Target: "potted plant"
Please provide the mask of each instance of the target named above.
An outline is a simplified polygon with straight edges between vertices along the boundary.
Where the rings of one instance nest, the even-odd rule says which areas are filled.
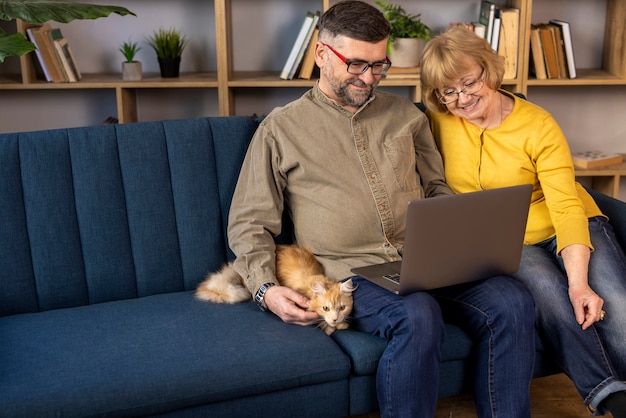
[[[133,42],[129,41],[123,43],[119,50],[123,55],[126,61],[122,62],[122,79],[126,81],[138,81],[142,80],[142,65],[140,61],[135,61],[135,56],[137,52],[141,49],[136,42]]]
[[[63,23],[67,23],[76,19],[93,19],[109,16],[112,12],[122,16],[129,15],[137,16],[134,13],[123,7],[113,6],[103,6],[70,2],[59,2],[51,0],[2,0],[0,10],[0,20],[11,21],[19,18],[26,23],[37,24],[52,20]],[[8,34],[0,28],[0,63],[4,62],[5,58],[9,56],[20,56],[35,50],[35,46],[21,33]]]
[[[183,51],[187,44],[187,39],[181,32],[174,28],[166,29],[161,28],[154,32],[152,36],[148,38],[147,43],[155,50],[159,64],[162,77],[178,77],[181,57]]]
[[[375,3],[381,8],[385,18],[389,21],[391,28],[388,44],[388,53],[394,66],[399,67],[415,67],[419,65],[420,50],[422,41],[427,41],[433,36],[434,32],[425,24],[421,20],[421,14],[412,15],[407,13],[401,6],[378,0]]]

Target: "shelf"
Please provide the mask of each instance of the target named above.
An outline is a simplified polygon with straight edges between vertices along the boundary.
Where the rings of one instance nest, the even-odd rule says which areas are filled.
[[[600,69],[576,69],[577,77],[573,79],[568,78],[560,79],[556,79],[538,80],[534,78],[529,78],[526,85],[533,86],[591,86],[614,85],[626,85],[626,79],[618,77]]]
[[[315,79],[300,79],[284,80],[279,77],[280,72],[254,72],[234,72],[231,78],[228,82],[228,87],[310,87],[314,85]]]
[[[20,83],[18,74],[13,78],[8,78],[4,75],[0,80],[0,89],[12,90],[79,89],[100,89],[127,88],[217,88],[217,78],[215,73],[183,73],[177,78],[161,78],[157,73],[144,73],[142,81],[122,81],[120,72],[113,74],[83,74],[82,78],[79,82],[69,83],[49,83],[42,80],[28,83]]]
[[[312,87],[317,79],[280,80],[279,71],[261,71],[267,63],[237,64],[241,67],[235,72],[233,62],[236,50],[244,45],[235,46],[232,41],[244,32],[243,27],[253,22],[254,16],[247,16],[248,21],[233,18],[233,7],[245,7],[245,2],[240,0],[213,0],[212,5],[215,21],[204,29],[209,46],[215,36],[215,72],[183,73],[178,78],[164,79],[155,73],[144,73],[142,81],[123,82],[120,73],[104,74],[83,74],[83,79],[76,83],[48,83],[35,79],[32,54],[20,58],[20,68],[17,74],[0,74],[0,90],[38,90],[42,91],[81,90],[96,90],[110,89],[116,91],[118,119],[123,123],[137,121],[139,91],[151,89],[216,89],[218,114],[224,116],[235,115],[235,100],[249,94],[245,89],[255,89],[254,95],[263,95],[262,89],[267,89],[269,95],[275,90],[285,97],[291,96],[290,87],[299,95],[301,90]],[[598,33],[598,44],[581,46],[602,53],[601,62],[586,62],[581,65],[600,68],[577,69],[578,77],[574,79],[562,79],[540,80],[528,77],[530,49],[530,25],[534,17],[541,21],[555,10],[564,11],[559,2],[548,0],[496,0],[496,4],[519,8],[520,23],[517,74],[516,78],[504,80],[503,87],[509,91],[521,93],[528,97],[528,89],[538,90],[544,87],[596,86],[626,86],[626,0],[605,0],[597,5],[581,1],[572,3],[570,7],[601,12],[593,23],[604,26],[604,34]],[[406,88],[410,100],[421,101],[419,73],[406,76],[395,74],[380,81],[380,87]],[[301,10],[314,8],[323,12],[339,0],[309,0],[296,7],[296,15]],[[282,24],[288,18],[272,13],[270,23],[274,25]],[[427,2],[445,13],[446,6],[433,0]],[[16,21],[17,30],[24,33],[27,25]],[[466,20],[471,21],[477,17],[467,13]],[[408,5],[410,0],[401,0],[399,4]],[[481,0],[472,0],[472,5],[477,5]],[[278,54],[273,51],[273,64]],[[257,40],[265,45],[262,37]],[[248,43],[246,48],[255,48]],[[580,20],[572,24],[580,25]],[[468,11],[475,8],[468,6]]]
[[[576,168],[575,173],[576,177],[591,177],[591,188],[614,198],[619,199],[620,183],[621,176],[626,176],[626,162],[623,163],[609,166],[586,169]]]

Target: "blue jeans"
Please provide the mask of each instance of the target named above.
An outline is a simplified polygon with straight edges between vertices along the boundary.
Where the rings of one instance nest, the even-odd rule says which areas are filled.
[[[524,283],[530,290],[535,300],[537,328],[547,349],[554,355],[555,360],[571,379],[590,410],[594,411],[610,393],[626,390],[626,289],[626,258],[616,239],[612,227],[603,217],[589,219],[589,231],[594,250],[591,254],[588,276],[589,286],[604,299],[605,320],[596,323],[584,332],[576,321],[568,293],[568,283],[561,257],[556,257],[556,240],[552,238],[536,245],[524,246],[521,267],[514,276]]]
[[[418,292],[403,296],[393,294],[359,277],[352,279],[358,287],[354,294],[351,328],[384,337],[388,343],[379,363],[377,374],[377,390],[381,417],[432,418],[435,413],[438,395],[441,344],[444,336],[444,318],[461,326],[474,340],[476,348],[473,358],[473,380],[476,405],[479,417],[530,417],[529,388],[534,360],[534,328],[532,296],[523,286],[509,278],[494,278],[468,285],[445,288],[432,293]]]

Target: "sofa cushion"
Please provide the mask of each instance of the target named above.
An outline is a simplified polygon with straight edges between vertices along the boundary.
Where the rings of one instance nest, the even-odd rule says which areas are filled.
[[[0,306],[0,316],[70,307],[193,289],[207,270],[216,271],[229,255],[226,237],[227,213],[240,166],[257,123],[248,117],[207,118],[111,125],[0,135],[0,187],[2,194],[0,205]]]
[[[378,362],[386,346],[385,339],[368,334],[348,329],[338,331],[332,334],[333,338],[349,357],[352,363],[353,371],[354,375],[372,375],[376,373]],[[445,324],[445,331],[444,344],[442,348],[442,362],[457,360],[464,360],[470,355],[472,348],[472,343],[468,336],[461,329],[454,325],[450,324]]]
[[[30,314],[22,314],[0,318],[0,408],[6,416],[86,416],[100,414],[124,415],[155,414],[192,406],[290,389],[295,389],[336,381],[343,390],[338,396],[348,398],[347,377],[350,371],[350,362],[333,340],[319,329],[285,324],[272,314],[260,312],[253,302],[230,305],[213,304],[196,300],[191,292],[178,292],[140,298]]]

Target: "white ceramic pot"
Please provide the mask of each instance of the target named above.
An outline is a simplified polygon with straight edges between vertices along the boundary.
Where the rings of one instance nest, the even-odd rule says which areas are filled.
[[[125,81],[138,81],[142,80],[142,66],[141,62],[137,61],[131,62],[122,62],[122,79]]]
[[[404,68],[413,67],[417,67],[419,63],[422,39],[414,38],[398,38],[393,41],[390,55],[390,59],[394,67]]]

